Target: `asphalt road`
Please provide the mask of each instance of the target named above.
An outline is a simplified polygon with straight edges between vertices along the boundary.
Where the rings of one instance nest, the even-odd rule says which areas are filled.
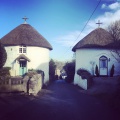
[[[2,118],[2,120],[117,120],[117,117],[114,111],[104,104],[97,99],[88,95],[86,95],[80,92],[80,89],[74,85],[68,84],[60,80],[58,80],[49,86],[46,91],[41,97],[40,93],[37,98],[33,100],[11,112]]]

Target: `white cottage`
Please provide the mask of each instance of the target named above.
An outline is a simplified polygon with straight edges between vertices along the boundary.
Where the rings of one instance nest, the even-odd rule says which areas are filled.
[[[52,47],[46,39],[39,33],[30,25],[25,22],[25,23],[20,25],[11,31],[1,39],[2,44],[4,44],[7,54],[7,60],[5,66],[7,67],[11,67],[11,76],[17,76],[25,74],[29,69],[35,69],[44,71],[45,76],[44,80],[45,84],[49,79],[49,53],[51,49],[52,51]]]
[[[101,28],[97,28],[90,33],[81,40],[73,47],[72,51],[74,51],[76,56],[75,74],[74,79],[74,84],[78,84],[80,86],[85,89],[87,89],[86,82],[83,80],[81,78],[78,74],[77,76],[77,70],[81,68],[88,70],[92,75],[95,75],[95,66],[97,65],[98,67],[100,76],[108,76],[110,75],[110,71],[113,64],[114,64],[115,68],[115,74],[113,75],[120,75],[120,63],[114,58],[112,54],[115,54],[112,52],[111,51],[116,49],[116,47],[120,49],[120,43],[116,45],[114,45],[113,40],[110,34],[105,30]]]

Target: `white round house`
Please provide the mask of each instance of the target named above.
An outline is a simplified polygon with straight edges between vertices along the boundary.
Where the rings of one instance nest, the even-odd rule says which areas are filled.
[[[48,41],[39,33],[30,25],[25,22],[25,23],[20,25],[11,31],[6,35],[2,38],[1,39],[2,44],[4,45],[7,53],[7,60],[5,64],[5,67],[11,67],[11,76],[17,76],[25,74],[29,69],[33,69],[40,70],[44,71],[45,76],[44,78],[44,82],[47,82],[49,79],[49,53],[51,49],[52,51],[52,47]]]
[[[105,30],[101,28],[97,28],[90,33],[81,40],[73,47],[72,51],[75,52],[76,58],[75,74],[74,79],[74,84],[77,84],[86,89],[86,84],[85,82],[81,80],[80,76],[77,74],[77,70],[81,68],[81,69],[85,69],[89,71],[92,75],[95,75],[95,70],[96,64],[98,67],[99,75],[102,76],[110,76],[110,73],[113,63],[115,67],[115,70],[114,75],[120,75],[120,65],[116,58],[115,57],[116,53],[114,51],[117,49],[120,53],[120,44],[115,44],[115,43],[110,33]]]

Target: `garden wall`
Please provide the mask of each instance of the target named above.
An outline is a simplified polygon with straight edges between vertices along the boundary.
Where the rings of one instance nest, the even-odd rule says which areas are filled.
[[[36,95],[41,89],[43,84],[43,79],[41,74],[35,74],[31,76],[31,77],[27,75],[23,78],[21,77],[13,77],[9,79],[6,80],[2,79],[4,80],[0,80],[0,92],[24,92],[30,94]]]
[[[79,80],[77,84],[79,84],[77,85],[86,90],[88,89],[87,79],[82,79],[82,77],[81,76],[77,76],[79,77]]]
[[[0,80],[0,92],[9,92],[20,91],[24,91],[23,85],[23,81],[22,78],[15,78],[13,79],[11,78],[7,80]]]

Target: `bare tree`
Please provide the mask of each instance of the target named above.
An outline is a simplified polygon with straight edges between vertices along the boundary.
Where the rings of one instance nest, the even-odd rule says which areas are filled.
[[[120,20],[119,20],[117,21],[116,21],[112,23],[108,26],[108,30],[112,36],[115,43],[116,42],[120,40]]]
[[[111,53],[114,58],[119,62],[120,62],[120,20],[119,20],[117,21],[116,21],[112,23],[108,26],[108,30],[112,37],[113,42],[112,45],[114,49],[111,50]]]

